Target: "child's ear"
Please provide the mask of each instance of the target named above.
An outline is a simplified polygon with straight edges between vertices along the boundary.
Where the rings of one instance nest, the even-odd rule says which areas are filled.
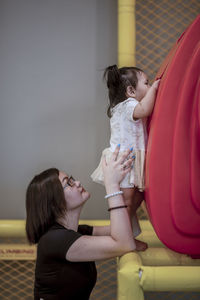
[[[128,86],[126,89],[126,96],[131,97],[135,97],[135,88],[134,90],[133,86]]]

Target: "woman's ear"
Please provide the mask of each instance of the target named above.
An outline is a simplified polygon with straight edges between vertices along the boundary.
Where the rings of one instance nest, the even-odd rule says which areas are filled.
[[[135,88],[134,90],[133,86],[128,86],[126,89],[126,96],[129,97],[135,97]]]

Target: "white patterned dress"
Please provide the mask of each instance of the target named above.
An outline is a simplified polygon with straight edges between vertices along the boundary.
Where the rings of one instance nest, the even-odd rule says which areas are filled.
[[[104,154],[107,160],[109,160],[117,145],[120,144],[120,153],[132,147],[133,147],[133,153],[136,157],[131,172],[127,174],[123,180],[120,184],[120,187],[124,188],[137,187],[140,191],[144,191],[144,177],[145,155],[146,148],[147,142],[146,119],[141,119],[133,120],[133,113],[134,109],[139,102],[134,98],[129,98],[115,106],[112,111],[112,116],[110,119],[111,136],[110,141],[110,147],[103,150],[101,160],[96,170],[92,173],[91,177],[95,182],[99,183],[104,184],[104,181],[102,169],[102,158]]]

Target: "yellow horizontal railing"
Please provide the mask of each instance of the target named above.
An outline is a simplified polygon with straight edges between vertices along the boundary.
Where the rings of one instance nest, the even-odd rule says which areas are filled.
[[[16,237],[20,238],[24,238],[26,237],[25,230],[25,220],[12,220],[6,219],[8,220],[0,220],[0,237],[7,238],[12,238]],[[109,225],[109,220],[80,220],[80,224],[85,224],[93,226],[104,226]]]
[[[12,220],[6,219],[8,220],[0,220],[0,237],[25,237],[25,220]],[[110,224],[110,220],[93,220],[83,219],[85,220],[80,220],[79,224],[85,224],[93,226],[106,226]],[[148,220],[139,220],[142,231],[146,232],[146,231],[154,233],[153,227],[152,226]]]

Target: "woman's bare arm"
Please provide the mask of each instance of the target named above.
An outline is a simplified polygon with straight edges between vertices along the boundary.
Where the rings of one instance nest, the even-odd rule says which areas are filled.
[[[110,210],[110,234],[103,236],[82,236],[75,241],[69,249],[66,255],[66,259],[70,261],[91,261],[111,258],[135,250],[135,242],[134,242],[132,230],[128,215],[127,208],[119,208],[121,209]],[[103,167],[104,171],[105,185],[107,194],[111,194],[116,192],[120,190],[119,183],[130,170],[133,159],[128,159],[125,163],[127,167],[126,169],[123,168],[124,162],[130,153],[130,151],[126,151],[126,153],[118,160],[119,147],[115,151],[111,160],[108,164],[104,161]],[[117,196],[111,197],[107,200],[109,207],[124,206],[124,200],[122,195],[115,195]]]

